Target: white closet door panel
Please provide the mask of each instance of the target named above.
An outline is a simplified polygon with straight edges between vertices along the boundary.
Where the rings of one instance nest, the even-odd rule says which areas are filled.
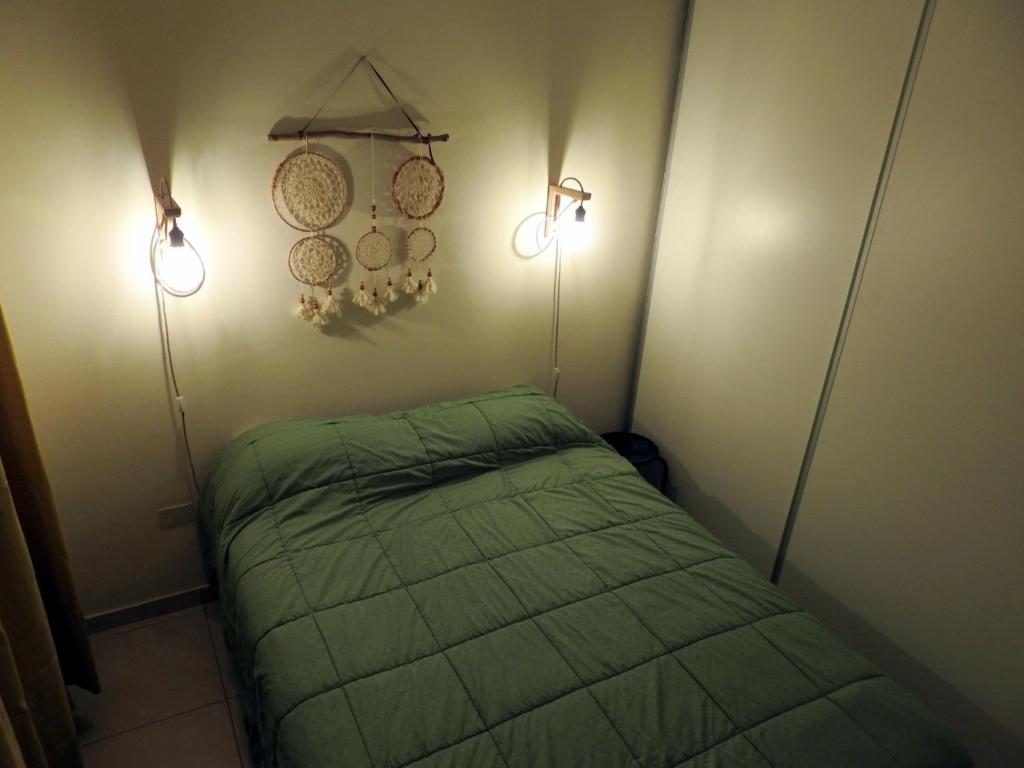
[[[848,339],[781,584],[925,697],[968,742],[980,766],[1024,765],[1024,310],[1024,4],[1014,0],[988,0],[970,3],[938,2],[884,201]]]
[[[634,429],[656,439],[670,463],[674,494],[680,503],[767,574],[777,545],[851,276],[922,7],[922,2],[696,0],[679,100],[634,417]]]

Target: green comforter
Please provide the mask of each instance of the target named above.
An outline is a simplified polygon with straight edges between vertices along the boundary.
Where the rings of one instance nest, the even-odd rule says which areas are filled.
[[[963,768],[971,760],[953,736],[912,697],[841,643],[665,498],[566,410],[535,388],[517,388],[396,414],[276,423],[250,430],[227,448],[202,495],[204,546],[218,577],[228,639],[241,679],[251,741],[261,765],[285,767],[354,766],[590,767],[613,766],[898,766]]]

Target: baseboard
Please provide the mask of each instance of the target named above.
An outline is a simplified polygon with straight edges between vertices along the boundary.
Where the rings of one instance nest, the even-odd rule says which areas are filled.
[[[208,585],[204,586],[87,617],[86,628],[89,635],[150,619],[206,603],[216,601],[218,597],[215,589]]]

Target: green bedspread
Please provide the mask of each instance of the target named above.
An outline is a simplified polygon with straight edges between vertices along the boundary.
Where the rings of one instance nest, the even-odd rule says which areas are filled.
[[[971,760],[954,737],[911,696],[846,647],[637,475],[633,468],[562,407],[535,388],[522,387],[390,415],[282,422],[251,429],[226,449],[204,491],[201,508],[204,544],[219,581],[228,641],[240,675],[250,735],[262,765],[294,768],[341,766],[601,767],[606,766],[899,766],[964,768]]]

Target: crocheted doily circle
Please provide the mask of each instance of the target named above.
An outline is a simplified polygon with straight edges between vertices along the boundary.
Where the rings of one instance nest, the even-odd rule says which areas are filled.
[[[414,156],[403,162],[395,172],[392,182],[392,196],[396,206],[406,217],[413,219],[422,219],[431,215],[442,202],[445,186],[443,174],[438,166],[429,158],[421,156]]]
[[[418,227],[409,232],[406,241],[406,249],[409,259],[416,262],[423,262],[431,256],[436,248],[437,242],[435,234],[429,228],[423,227]]]
[[[378,271],[390,263],[392,255],[392,245],[390,239],[382,233],[377,231],[372,231],[363,235],[357,243],[355,257],[361,266],[370,271]]]
[[[288,263],[291,274],[298,282],[312,286],[321,285],[328,285],[338,270],[337,248],[331,238],[317,235],[300,239],[292,247],[289,253]]]
[[[341,218],[347,199],[347,187],[341,167],[332,159],[318,152],[306,151],[290,156],[280,163],[275,173],[272,185],[272,195],[275,208],[280,217],[289,225],[301,231],[322,231],[334,225]]]

